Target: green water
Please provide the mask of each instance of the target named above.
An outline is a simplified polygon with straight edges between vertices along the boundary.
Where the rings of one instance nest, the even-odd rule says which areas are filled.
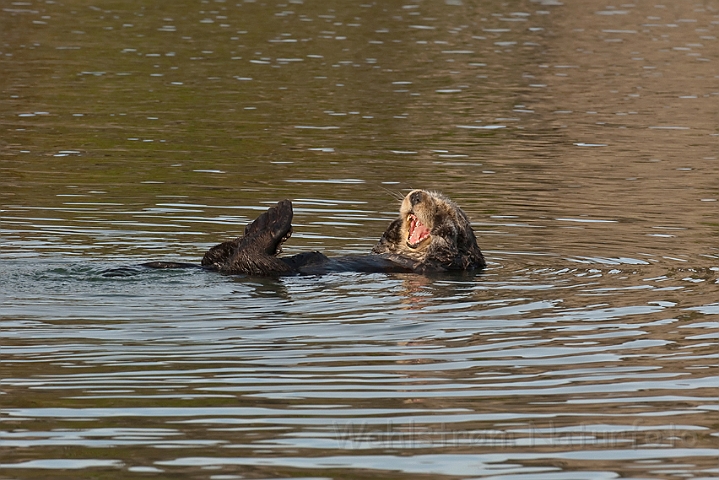
[[[523,479],[710,478],[716,476],[717,399],[718,149],[717,5],[685,2],[600,6],[594,2],[515,1],[377,2],[65,2],[0,0],[0,351],[0,478],[353,478],[519,478]],[[295,205],[294,232],[286,253],[319,249],[331,255],[368,252],[395,215],[401,198],[411,188],[437,189],[451,197],[468,213],[489,264],[485,273],[468,278],[349,274],[273,279],[229,277],[202,271],[134,271],[132,266],[152,258],[198,261],[209,246],[236,235],[267,206],[288,197]],[[127,268],[127,277],[105,277],[110,268]]]

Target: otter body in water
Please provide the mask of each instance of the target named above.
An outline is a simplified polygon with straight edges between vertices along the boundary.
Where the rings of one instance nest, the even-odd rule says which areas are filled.
[[[293,211],[290,200],[280,201],[247,226],[243,236],[212,247],[204,256],[201,263],[203,268],[229,274],[268,275],[317,274],[343,271],[374,272],[412,272],[421,273],[480,270],[486,265],[467,216],[455,203],[438,193],[422,190],[413,190],[403,199],[399,217],[392,222],[372,250],[371,254],[328,257],[319,252],[308,252],[286,257],[279,257],[282,244],[291,236]],[[154,268],[177,268],[193,266],[190,264],[167,262],[151,262],[142,265]]]

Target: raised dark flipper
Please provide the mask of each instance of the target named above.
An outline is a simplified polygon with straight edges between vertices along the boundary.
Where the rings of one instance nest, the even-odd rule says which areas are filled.
[[[207,252],[202,261],[203,266],[215,269],[225,273],[236,274],[267,275],[292,273],[291,267],[275,257],[281,250],[281,245],[291,236],[292,228],[291,223],[293,216],[292,203],[288,200],[282,200],[262,214],[245,228],[245,233],[243,237],[217,245]]]
[[[263,251],[269,255],[277,255],[281,250],[281,245],[291,236],[293,212],[292,204],[290,200],[285,199],[279,202],[274,206],[269,209],[246,227],[240,243],[251,242],[243,246],[246,248],[251,247]]]

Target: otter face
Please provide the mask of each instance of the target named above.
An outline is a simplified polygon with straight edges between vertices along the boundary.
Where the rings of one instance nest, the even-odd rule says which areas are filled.
[[[401,231],[407,247],[412,250],[422,250],[427,248],[431,243],[433,223],[436,215],[437,207],[435,199],[430,192],[426,192],[421,190],[414,190],[407,195],[403,200],[400,210],[400,217],[402,221]]]
[[[438,193],[424,190],[413,190],[402,201],[399,218],[392,222],[374,249],[372,253],[397,255],[417,263],[416,270],[465,270],[485,267],[485,263],[467,216],[454,202]]]

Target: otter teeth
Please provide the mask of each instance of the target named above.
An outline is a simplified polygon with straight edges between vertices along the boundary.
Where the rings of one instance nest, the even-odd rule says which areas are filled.
[[[408,236],[407,243],[410,248],[416,248],[421,242],[430,237],[430,230],[413,214],[408,215],[409,227],[409,232]]]

